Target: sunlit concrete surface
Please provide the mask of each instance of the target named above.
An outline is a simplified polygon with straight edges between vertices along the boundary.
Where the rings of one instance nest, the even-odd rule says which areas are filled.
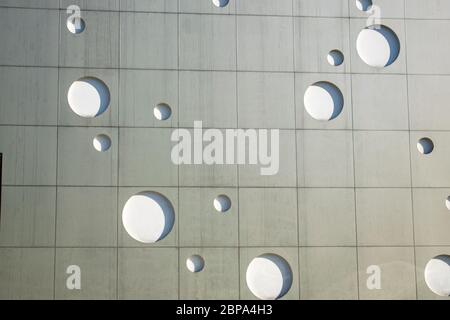
[[[445,299],[449,299],[450,211],[450,90],[450,0],[0,0],[0,140],[1,166],[0,267],[0,299]],[[247,164],[175,165],[171,158],[173,131],[181,127],[194,131],[194,120],[211,129],[279,129],[279,172],[270,176],[261,175],[259,166]],[[80,24],[75,22],[73,5],[80,7]]]

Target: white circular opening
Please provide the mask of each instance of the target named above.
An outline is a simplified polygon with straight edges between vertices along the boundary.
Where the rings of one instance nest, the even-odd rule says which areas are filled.
[[[70,17],[67,20],[66,25],[68,30],[73,34],[78,34],[82,33],[85,29],[85,22],[82,18]]]
[[[154,114],[155,118],[161,121],[163,121],[169,119],[172,113],[171,109],[169,105],[164,103],[159,103],[154,109]]]
[[[136,194],[129,198],[124,207],[122,213],[122,221],[125,229],[132,238],[143,243],[154,243],[161,240],[169,234],[174,224],[175,216],[173,206],[167,198],[159,193],[146,191]]]
[[[195,273],[199,272],[203,270],[205,264],[204,260],[201,256],[197,255],[191,255],[186,261],[186,266],[189,271],[193,273]]]
[[[95,136],[93,140],[93,145],[96,150],[100,152],[105,152],[110,149],[111,145],[111,141],[110,137],[105,134],[100,134],[96,136]]]
[[[417,145],[417,148],[420,153],[426,155],[431,154],[434,149],[434,144],[432,140],[428,138],[422,138],[418,141]]]
[[[450,196],[448,196],[445,202],[447,209],[450,210]]]
[[[327,58],[328,63],[333,66],[340,66],[344,61],[344,56],[342,52],[338,50],[333,50],[329,52]]]
[[[427,264],[425,268],[424,274],[426,283],[430,290],[436,294],[440,296],[450,296],[450,255],[440,255],[430,260]]]
[[[287,261],[278,255],[272,254],[264,254],[257,257],[252,260],[249,265],[246,272],[246,280],[249,290],[258,298],[264,300],[272,300],[279,299],[287,293],[291,287],[293,278],[291,269]]]
[[[400,50],[400,42],[394,31],[383,25],[373,25],[360,31],[357,40],[357,51],[361,59],[368,65],[372,67],[382,68],[390,65],[398,58]]]
[[[212,0],[213,4],[217,7],[224,7],[228,5],[229,1],[230,0]]]
[[[69,105],[73,112],[82,117],[89,118],[97,117],[106,111],[110,102],[110,93],[108,88],[104,82],[99,79],[91,77],[85,77],[73,82],[69,89],[67,97]]]
[[[331,83],[322,81],[309,86],[304,95],[304,101],[305,109],[312,118],[322,121],[328,121],[337,117],[342,111],[344,103],[343,95],[338,87]]]
[[[356,6],[359,10],[364,12],[369,11],[372,6],[373,5],[372,0],[356,0]]]
[[[218,212],[222,212],[223,213],[227,211],[231,208],[231,201],[229,197],[225,195],[220,195],[216,197],[213,202],[214,207]]]

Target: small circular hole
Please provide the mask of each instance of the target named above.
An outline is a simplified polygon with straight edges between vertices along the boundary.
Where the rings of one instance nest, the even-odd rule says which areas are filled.
[[[228,5],[229,1],[230,0],[212,0],[213,4],[217,7],[226,7]]]
[[[420,153],[426,155],[430,154],[432,153],[434,149],[434,145],[433,141],[429,138],[422,138],[418,141],[417,146],[417,148]]]
[[[96,136],[95,136],[93,140],[93,145],[96,150],[100,152],[105,152],[110,149],[111,145],[111,141],[110,137],[105,134],[100,134]]]
[[[344,61],[344,56],[342,52],[338,50],[333,50],[331,51],[330,51],[327,57],[327,60],[330,65],[335,66],[340,66]]]
[[[169,119],[172,113],[171,109],[169,105],[165,103],[159,103],[154,109],[154,114],[155,118],[161,121],[165,121],[165,120]]]
[[[67,29],[73,34],[78,34],[82,33],[85,29],[85,23],[83,19],[79,17],[77,18],[78,17],[72,18],[74,17],[68,17],[66,25],[67,25]]]
[[[205,263],[203,258],[201,256],[197,255],[193,255],[186,259],[186,266],[189,271],[193,273],[196,273],[202,271],[204,268]]]
[[[220,195],[216,197],[213,202],[214,207],[218,212],[222,212],[223,213],[228,211],[231,207],[231,201],[229,197],[225,195]]]
[[[356,6],[359,10],[364,12],[369,11],[372,6],[373,5],[372,0],[356,0]]]
[[[447,209],[450,210],[450,196],[448,196],[445,202]]]

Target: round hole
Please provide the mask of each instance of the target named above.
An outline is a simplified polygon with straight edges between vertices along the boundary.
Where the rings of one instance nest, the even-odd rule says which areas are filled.
[[[111,145],[111,140],[108,135],[102,134],[98,134],[100,135],[95,136],[93,140],[93,145],[96,150],[100,152],[105,152],[110,149]]]
[[[81,18],[77,18],[69,17],[67,20],[66,25],[68,30],[73,34],[78,34],[82,33],[85,29],[85,21]]]
[[[420,153],[426,155],[430,154],[434,149],[434,144],[432,140],[428,138],[422,138],[418,141],[417,146],[417,148]]]
[[[342,111],[344,103],[344,99],[340,89],[330,82],[322,82],[313,83],[306,91],[304,97],[304,102],[305,108],[309,115],[313,118],[320,121],[328,121],[337,117]]]
[[[450,255],[440,255],[430,260],[427,264],[425,268],[424,274],[426,283],[430,290],[434,293],[440,296],[450,296]]]
[[[108,88],[104,82],[99,79],[91,77],[85,77],[73,82],[69,89],[67,97],[69,105],[73,112],[82,117],[89,118],[97,117],[106,111],[110,102],[110,93]]]
[[[155,118],[161,121],[163,121],[169,119],[172,113],[171,109],[169,105],[164,103],[159,103],[154,109],[154,114]]]
[[[327,57],[327,60],[330,65],[335,66],[340,66],[344,61],[344,56],[342,52],[338,50],[333,50],[331,51],[330,51]]]
[[[229,197],[225,195],[220,195],[216,197],[213,202],[214,207],[218,212],[222,212],[223,213],[227,211],[231,208],[231,201]]]
[[[293,278],[291,269],[287,261],[283,258],[274,254],[263,254],[253,259],[248,266],[246,273],[246,281],[249,289],[257,298],[264,300],[274,300],[283,297],[289,290],[292,284],[292,278]]]
[[[199,272],[203,270],[205,264],[204,260],[201,256],[197,255],[191,255],[186,261],[186,266],[189,271],[193,273],[195,273]]]
[[[124,207],[122,213],[122,221],[125,229],[132,238],[143,243],[154,243],[161,240],[169,234],[174,224],[175,216],[173,207],[170,201],[164,196],[155,192],[146,191],[136,194],[129,198]]]
[[[398,58],[400,50],[400,42],[394,31],[387,27],[382,25],[373,25],[360,31],[357,40],[357,51],[360,58],[368,65],[372,67],[381,68],[389,66]]]
[[[372,0],[356,0],[356,6],[359,10],[364,12],[369,11],[372,5],[373,5]]]
[[[445,202],[447,209],[450,210],[450,196],[448,196]]]
[[[217,7],[224,7],[228,5],[229,1],[230,0],[212,0],[213,4]]]

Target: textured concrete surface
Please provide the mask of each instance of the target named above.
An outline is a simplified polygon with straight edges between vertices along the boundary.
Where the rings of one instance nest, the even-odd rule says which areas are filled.
[[[449,299],[436,296],[426,285],[423,274],[426,263],[437,255],[450,254],[450,214],[445,202],[450,193],[449,156],[450,45],[447,40],[450,27],[450,3],[445,0],[372,0],[381,10],[381,22],[395,31],[400,41],[400,55],[393,64],[381,70],[367,66],[356,51],[356,37],[366,25],[367,14],[356,9],[355,0],[230,0],[228,6],[219,9],[208,0],[0,0],[0,151],[2,158],[0,236],[0,299],[256,299],[246,284],[246,268],[254,257],[268,253],[280,255],[288,262],[293,274],[293,284],[283,299]],[[261,176],[258,165],[174,165],[170,160],[172,130],[178,127],[192,129],[195,120],[202,120],[205,128],[280,128],[280,172],[275,176]],[[175,224],[167,237],[153,244],[141,244],[129,236],[122,223],[122,209],[129,197],[143,191],[159,192],[169,199],[175,210]],[[72,112],[66,95],[71,83],[83,77],[98,77],[110,90],[110,106],[100,117],[86,119]],[[304,92],[317,81],[330,81],[339,87],[345,100],[343,110],[335,120],[320,123],[304,110]],[[84,32],[75,36],[66,29],[67,6],[77,4],[86,23]],[[77,264],[81,269],[81,290],[67,290],[68,266]],[[106,153],[96,152],[91,143],[96,134],[108,134],[113,144]],[[371,291],[367,286],[370,266],[380,266],[382,287]],[[190,273],[185,260],[196,253],[205,259],[205,267],[200,273]],[[168,121],[157,121],[152,110],[158,103],[167,103],[173,113]],[[213,199],[223,193],[231,199],[231,209],[223,214],[214,210]],[[435,149],[426,157],[417,151],[416,142],[425,136],[433,140]],[[336,48],[344,54],[344,64],[334,67],[327,62],[327,53]]]

